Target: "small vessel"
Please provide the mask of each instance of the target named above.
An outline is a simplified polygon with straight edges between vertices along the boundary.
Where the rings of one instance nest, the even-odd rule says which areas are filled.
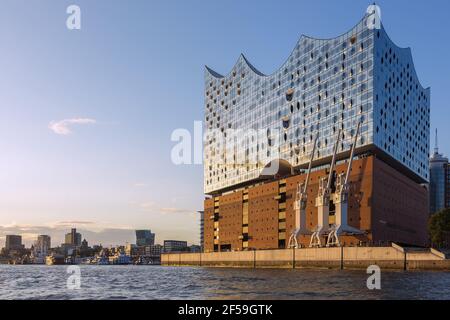
[[[100,265],[109,265],[109,261],[107,257],[97,257],[96,262],[95,260],[95,264]]]
[[[131,264],[131,257],[122,253],[119,253],[114,256],[110,257],[109,258],[110,263],[116,265],[126,265]]]

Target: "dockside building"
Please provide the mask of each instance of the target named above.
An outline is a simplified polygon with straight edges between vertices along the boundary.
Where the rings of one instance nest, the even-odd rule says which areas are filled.
[[[372,24],[373,14],[368,12],[354,28],[334,39],[320,39],[302,36],[283,66],[270,76],[258,71],[242,54],[228,75],[224,76],[207,67],[205,71],[204,168],[204,251],[215,251],[282,248],[304,246],[315,246],[397,242],[406,244],[427,245],[428,192],[424,185],[429,182],[430,89],[422,87],[416,74],[410,49],[397,47],[388,36],[382,24],[378,26]]]

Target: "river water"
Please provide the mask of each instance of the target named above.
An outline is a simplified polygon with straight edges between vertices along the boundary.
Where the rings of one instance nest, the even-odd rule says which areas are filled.
[[[0,299],[346,299],[450,299],[450,272],[405,272],[381,271],[381,290],[369,290],[366,284],[368,276],[365,271],[267,269],[232,269],[147,266],[80,266],[81,276],[79,289],[67,289],[67,279],[71,276],[67,272],[67,266],[9,265],[0,265]]]

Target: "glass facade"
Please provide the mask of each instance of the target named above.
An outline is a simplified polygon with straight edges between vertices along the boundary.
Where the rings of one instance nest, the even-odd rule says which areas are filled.
[[[374,52],[375,58],[374,81],[375,86],[374,93],[374,144],[408,168],[426,182],[429,180],[430,121],[430,88],[424,89],[421,85],[416,74],[410,49],[399,48],[390,40],[384,29],[375,30],[375,45]]]
[[[446,176],[445,193],[446,193],[445,200],[445,206],[446,208],[450,208],[450,164],[447,164],[446,167]]]
[[[383,29],[368,29],[367,15],[351,30],[334,39],[318,39],[302,36],[284,65],[272,75],[265,75],[252,66],[242,54],[229,74],[224,76],[206,67],[205,76],[205,89],[204,192],[209,194],[258,179],[265,167],[275,160],[282,160],[294,168],[308,164],[314,140],[318,134],[315,161],[331,157],[339,129],[343,132],[337,153],[349,152],[358,122],[362,122],[357,147],[376,145],[426,181],[428,177],[429,123],[429,90],[421,87],[415,73],[409,49],[400,49],[391,42]]]
[[[136,237],[136,245],[139,246],[143,246],[154,245],[155,239],[155,234],[150,231],[152,230],[137,230],[135,231]]]
[[[436,151],[430,159],[430,209],[430,213],[435,213],[445,208],[446,194],[446,179],[447,181],[446,169],[448,165],[448,159],[443,156]]]

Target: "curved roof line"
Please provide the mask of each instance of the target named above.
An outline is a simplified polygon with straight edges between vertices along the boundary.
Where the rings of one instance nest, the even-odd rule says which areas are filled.
[[[241,53],[233,66],[228,74],[224,76],[215,71],[207,66],[205,66],[205,70],[210,73],[213,77],[218,78],[228,78],[229,76],[239,63],[241,59],[243,61],[247,67],[251,69],[254,73],[260,76],[265,77],[266,75],[261,72],[249,62],[249,60],[245,57],[243,53]]]
[[[268,76],[266,75],[265,74],[261,72],[251,64],[245,56],[244,54],[241,54],[242,60],[243,58],[249,68],[254,72],[259,75],[264,77]]]
[[[306,34],[301,34],[299,39],[294,47],[291,52],[279,68],[272,73],[267,75],[260,71],[252,65],[246,57],[241,53],[233,66],[230,71],[224,76],[205,65],[206,72],[207,70],[213,77],[218,78],[228,78],[229,76],[236,67],[241,59],[245,62],[246,66],[256,74],[262,77],[270,77],[274,75],[280,71],[286,64],[289,60],[292,55],[303,39],[308,39],[320,41],[329,41],[334,40],[344,35],[349,33],[354,30],[356,26],[357,26],[367,18],[368,14],[365,14],[358,23],[346,31],[342,33],[335,37],[329,38],[317,38],[305,35]]]
[[[412,69],[417,80],[423,91],[424,90],[430,90],[431,87],[430,86],[426,87],[423,86],[418,76],[417,71],[415,67],[414,59],[412,54],[412,50],[411,47],[401,47],[399,46],[391,39],[384,26],[382,22],[381,24],[382,30],[383,30],[387,38],[391,43],[394,46],[399,50],[401,51],[405,51],[407,52],[412,64]]]
[[[210,68],[209,67],[205,65],[205,70],[211,74],[213,76],[217,78],[222,78],[225,76],[223,76]]]

